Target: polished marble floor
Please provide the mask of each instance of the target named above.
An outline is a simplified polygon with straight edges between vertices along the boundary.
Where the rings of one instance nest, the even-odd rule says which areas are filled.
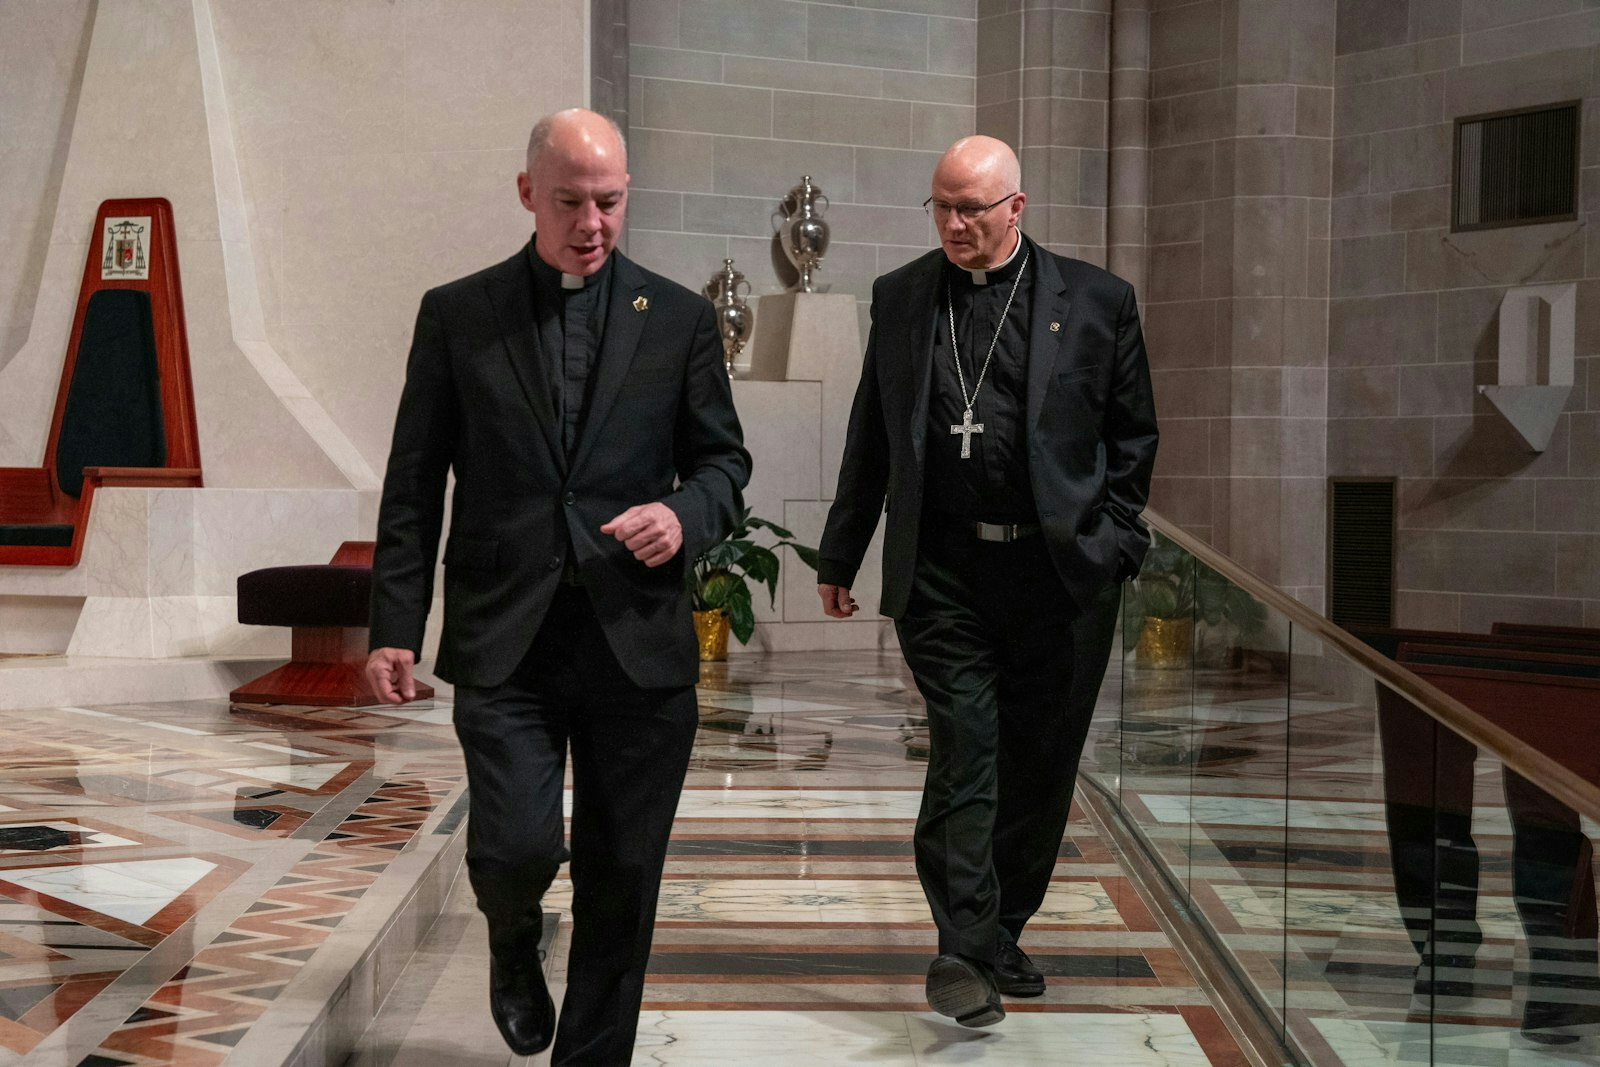
[[[1015,1001],[1000,1027],[968,1031],[926,1011],[921,982],[936,939],[914,874],[910,842],[927,748],[920,702],[896,655],[853,652],[738,657],[703,674],[701,730],[672,836],[635,1064],[992,1064],[1014,1067],[1068,1063],[1240,1067],[1248,1060],[1111,846],[1075,806],[1049,896],[1023,942],[1052,980],[1044,998]],[[294,1034],[282,1021],[362,911],[406,893],[405,861],[461,829],[465,788],[446,701],[393,711],[229,710],[223,702],[187,702],[10,711],[0,790],[0,1063],[72,1065],[280,1063]],[[1319,1064],[1600,1064],[1591,1047],[1531,1047],[1516,1035],[1520,928],[1505,865],[1506,820],[1485,764],[1476,825],[1487,871],[1477,914],[1486,936],[1472,997],[1450,1015],[1416,1010],[1412,954],[1393,902],[1370,713],[1330,694],[1299,693],[1292,730],[1274,679],[1241,672],[1213,679],[1206,693],[1124,676],[1115,661],[1083,766],[1146,836],[1264,999],[1285,1009],[1297,1044]],[[511,1062],[487,1015],[484,929],[461,880],[353,1059],[354,1067],[424,1067]],[[571,927],[560,924],[548,968],[560,986]],[[547,902],[559,911],[570,888],[558,881]]]
[[[991,1031],[967,1031],[927,1012],[921,982],[936,941],[909,850],[926,752],[919,702],[896,657],[874,653],[748,657],[707,670],[701,688],[702,724],[669,858],[638,1043],[638,1064],[988,1063],[1019,1067],[1096,1056],[1127,1064],[1237,1065],[1240,1050],[1123,870],[1080,812],[1074,814],[1052,889],[1025,943],[1052,978],[1046,997],[1016,1003],[1011,1018]],[[460,830],[465,788],[446,701],[394,711],[231,710],[222,702],[43,708],[8,713],[8,753],[0,783],[0,1062],[101,1067],[134,1064],[269,1062],[285,1007],[303,997],[304,973],[369,894],[405,892],[386,872],[424,840]],[[461,881],[360,1054],[370,1063],[508,1062],[487,1015],[483,926]],[[551,951],[552,975],[559,984],[571,927],[561,925]],[[548,903],[559,910],[569,887],[558,881]]]

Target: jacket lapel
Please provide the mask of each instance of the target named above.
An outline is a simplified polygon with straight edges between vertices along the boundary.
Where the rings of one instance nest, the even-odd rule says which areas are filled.
[[[1029,435],[1035,431],[1058,358],[1065,349],[1071,302],[1054,257],[1029,239],[1031,260],[1038,268],[1034,275],[1032,313],[1029,325],[1029,342],[1026,403],[1026,428]],[[1053,322],[1057,329],[1050,329]]]
[[[647,282],[642,272],[621,253],[614,252],[613,274],[601,348],[596,363],[588,411],[585,415],[573,461],[574,470],[583,462],[616,399],[634,359],[650,313],[647,300],[637,303],[647,292]]]
[[[565,474],[566,462],[554,422],[554,403],[546,374],[534,302],[532,272],[525,255],[515,260],[521,267],[500,274],[486,286],[512,370],[532,411],[534,423],[539,427],[559,469]]]

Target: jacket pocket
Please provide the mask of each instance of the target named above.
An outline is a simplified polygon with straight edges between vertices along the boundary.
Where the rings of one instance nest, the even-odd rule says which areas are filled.
[[[457,567],[469,569],[493,569],[497,563],[498,541],[466,538],[452,535],[447,542],[443,561],[447,567]]]
[[[1094,379],[1098,373],[1098,368],[1092,367],[1080,368],[1059,372],[1056,377],[1057,383],[1066,384]]]

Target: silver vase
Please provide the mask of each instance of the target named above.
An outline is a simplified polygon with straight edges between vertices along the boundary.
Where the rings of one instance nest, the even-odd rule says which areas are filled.
[[[799,292],[813,292],[812,275],[821,265],[829,243],[830,231],[828,224],[821,216],[830,202],[807,174],[782,200],[783,221],[778,231],[785,255],[799,272]]]
[[[733,376],[733,364],[750,338],[753,326],[753,314],[745,299],[751,288],[744,275],[734,268],[732,258],[726,258],[722,269],[711,278],[703,289],[703,294],[712,301],[717,314],[717,320],[725,354],[725,366],[730,380]],[[738,291],[742,285],[745,292]]]

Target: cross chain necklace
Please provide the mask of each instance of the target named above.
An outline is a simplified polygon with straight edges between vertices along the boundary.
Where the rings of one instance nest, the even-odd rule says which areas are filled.
[[[951,434],[962,436],[960,459],[968,459],[971,455],[971,435],[984,433],[983,423],[973,423],[973,409],[1013,301],[1027,266],[1029,253],[1025,251],[1024,258],[1003,311],[971,395],[967,393],[958,347],[953,310],[953,297],[950,285],[947,280],[947,304],[952,352],[962,396],[965,406],[962,423],[950,426]]]

